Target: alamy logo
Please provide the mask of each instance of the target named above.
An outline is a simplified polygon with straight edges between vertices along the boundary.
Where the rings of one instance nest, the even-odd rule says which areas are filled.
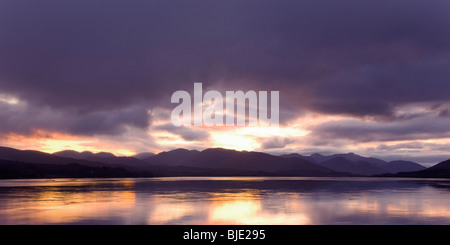
[[[194,97],[192,105],[191,95],[186,91],[180,90],[173,93],[171,99],[171,103],[179,103],[173,110],[171,116],[173,126],[253,126],[279,126],[279,91],[271,91],[270,96],[270,111],[268,108],[268,95],[267,91],[259,91],[258,94],[254,91],[226,91],[225,97],[218,91],[213,90],[207,91],[203,96],[202,83],[194,83]]]

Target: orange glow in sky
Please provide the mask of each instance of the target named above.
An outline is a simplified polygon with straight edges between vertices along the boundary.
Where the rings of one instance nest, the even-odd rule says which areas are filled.
[[[80,152],[84,151],[99,152],[110,152],[118,156],[127,156],[136,154],[136,152],[131,149],[122,148],[107,142],[103,142],[95,137],[82,137],[65,134],[50,132],[46,132],[41,130],[37,130],[31,135],[26,136],[17,134],[9,134],[1,137],[0,144],[19,149],[24,149],[36,150],[48,153],[52,153],[65,150],[74,150]]]

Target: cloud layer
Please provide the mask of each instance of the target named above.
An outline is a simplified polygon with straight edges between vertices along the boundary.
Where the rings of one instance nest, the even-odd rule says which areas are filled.
[[[194,82],[203,82],[205,89],[226,90],[280,90],[280,124],[285,127],[291,127],[291,122],[310,113],[349,117],[345,121],[329,122],[310,127],[312,138],[351,139],[357,142],[425,139],[447,137],[450,132],[448,125],[450,78],[450,2],[442,0],[403,0],[359,1],[355,0],[283,1],[253,0],[208,1],[204,0],[186,1],[55,1],[4,0],[0,2],[0,93],[15,97],[22,102],[17,104],[0,101],[1,133],[23,133],[37,129],[59,131],[76,135],[122,135],[130,128],[152,131],[153,120],[169,120],[150,116],[153,110],[171,108],[170,95],[178,89],[192,91]],[[186,140],[208,140],[208,132],[199,130],[173,129],[161,125],[153,129],[170,131]],[[398,111],[411,104],[427,104],[435,113],[408,117]],[[263,142],[262,148],[285,147],[292,143],[293,139],[273,139]]]

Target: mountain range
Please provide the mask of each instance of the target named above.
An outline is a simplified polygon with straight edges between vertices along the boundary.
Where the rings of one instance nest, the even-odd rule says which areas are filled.
[[[342,154],[337,154],[326,156],[316,153],[309,156],[304,156],[295,153],[293,154],[283,155],[280,157],[291,158],[302,158],[336,171],[341,172],[346,172],[358,175],[368,176],[389,173],[393,174],[401,172],[408,172],[424,170],[426,168],[419,164],[409,161],[404,161],[400,160],[388,162],[383,160],[371,157],[363,157],[354,153]]]
[[[340,175],[340,173],[310,162],[301,158],[284,158],[260,152],[237,151],[218,148],[211,148],[202,151],[179,149],[167,152],[163,152],[157,155],[143,159],[149,164],[156,166],[184,166],[196,168],[211,169],[236,170],[242,172],[247,172],[256,171],[278,175],[323,176]]]
[[[433,166],[423,170],[411,172],[402,172],[395,174],[385,174],[380,176],[399,177],[404,177],[425,178],[450,178],[450,159],[445,161],[444,161],[437,164]]]
[[[69,150],[57,152],[52,154],[28,150],[19,150],[0,146],[0,178],[43,178],[66,177],[141,177],[164,176],[335,176],[372,176],[425,177],[440,176],[445,177],[450,171],[450,160],[428,168],[413,162],[400,160],[388,162],[377,158],[365,157],[353,153],[324,156],[318,153],[306,156],[295,153],[277,156],[261,152],[240,151],[217,148],[210,148],[202,151],[182,149],[177,149],[156,154],[150,153],[141,153],[131,157],[122,157],[106,152],[94,153],[86,151],[80,152]]]

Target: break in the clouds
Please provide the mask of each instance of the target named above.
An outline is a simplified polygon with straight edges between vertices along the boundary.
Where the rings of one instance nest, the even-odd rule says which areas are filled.
[[[151,121],[169,119],[150,116],[152,111],[171,108],[170,95],[177,90],[191,91],[194,82],[202,82],[205,88],[219,90],[280,90],[280,124],[284,127],[294,127],[292,123],[310,112],[325,116],[346,116],[345,121],[323,122],[319,120],[311,129],[309,138],[317,140],[322,136],[331,141],[351,138],[357,142],[436,138],[447,134],[450,81],[450,2],[443,0],[392,0],[370,1],[349,0],[287,1],[251,0],[208,1],[204,0],[182,1],[109,1],[3,0],[0,4],[0,95],[1,133],[19,133],[39,129],[79,135],[125,135],[130,128],[152,131]],[[409,117],[398,114],[399,108],[417,103],[436,104],[440,106],[439,115]],[[171,130],[186,140],[210,140],[206,131],[172,130],[160,125],[158,130]],[[273,139],[261,142],[261,148],[283,147],[292,143],[290,139]]]

